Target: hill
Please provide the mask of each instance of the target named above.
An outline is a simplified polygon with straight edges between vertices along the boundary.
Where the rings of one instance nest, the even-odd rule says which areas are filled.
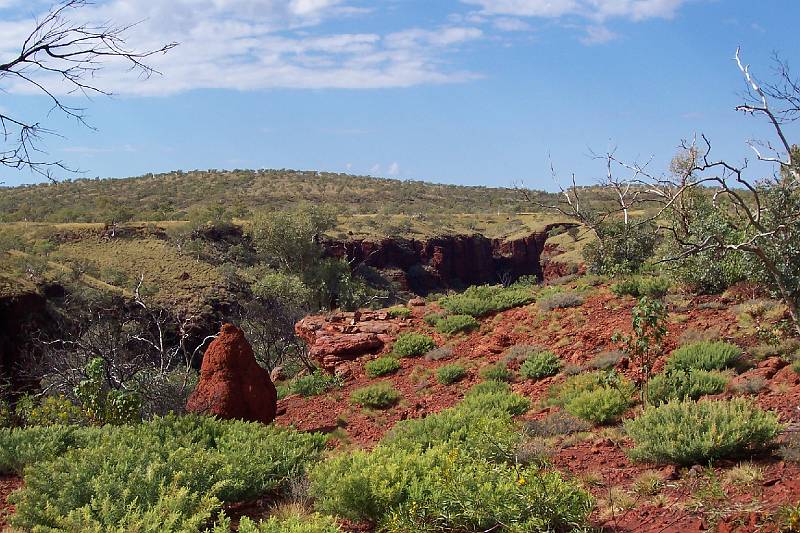
[[[531,204],[515,189],[437,184],[418,181],[407,181],[311,171],[279,170],[181,171],[119,179],[84,179],[0,189],[0,222],[31,221],[66,222],[103,222],[112,218],[134,220],[184,220],[193,209],[223,205],[237,218],[247,218],[252,211],[260,209],[284,209],[300,202],[333,205],[343,214],[493,213],[531,211]],[[534,195],[542,201],[553,200],[553,195],[537,191]]]

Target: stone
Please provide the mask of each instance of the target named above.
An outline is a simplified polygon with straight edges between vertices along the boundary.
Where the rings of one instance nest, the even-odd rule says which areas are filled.
[[[223,419],[236,419],[269,424],[275,419],[277,408],[277,391],[267,371],[258,365],[251,347],[246,339],[242,330],[231,324],[225,324],[217,337],[209,346],[204,355],[198,385],[191,395],[186,405],[187,411],[191,412],[216,416]]]

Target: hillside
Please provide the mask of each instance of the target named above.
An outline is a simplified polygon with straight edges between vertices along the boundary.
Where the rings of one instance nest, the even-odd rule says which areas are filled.
[[[198,171],[180,171],[121,179],[84,179],[0,189],[0,221],[103,222],[114,213],[122,213],[134,220],[183,220],[192,209],[214,205],[224,205],[235,217],[246,218],[251,211],[259,209],[284,209],[300,202],[333,205],[342,213],[376,214],[461,213],[489,213],[530,211],[533,206],[515,189],[439,184],[310,171],[280,170]],[[553,197],[549,193],[539,192],[534,195],[544,201]]]

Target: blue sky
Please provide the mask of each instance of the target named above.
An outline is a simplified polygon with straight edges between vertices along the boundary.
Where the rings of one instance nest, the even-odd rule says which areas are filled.
[[[769,78],[773,50],[800,70],[800,52],[796,38],[796,21],[800,19],[800,2],[793,0],[428,0],[100,0],[74,14],[80,20],[144,21],[131,32],[128,43],[141,49],[176,40],[180,46],[152,63],[164,74],[143,82],[112,63],[97,82],[117,94],[88,101],[66,98],[86,108],[92,131],[50,112],[46,99],[0,78],[0,111],[40,121],[64,136],[45,139],[49,154],[85,171],[87,177],[122,177],[176,169],[237,168],[287,168],[322,170],[453,183],[507,186],[522,180],[529,187],[553,189],[547,154],[565,180],[572,171],[587,184],[605,170],[590,154],[615,147],[626,160],[653,160],[653,170],[663,170],[682,139],[703,132],[712,139],[718,155],[738,159],[751,156],[745,140],[770,137],[762,121],[733,112],[745,86],[732,58],[738,45],[757,76]],[[0,0],[0,64],[12,52],[34,17],[46,11],[48,4],[39,0]],[[0,168],[0,181],[10,185],[37,181],[33,174]]]

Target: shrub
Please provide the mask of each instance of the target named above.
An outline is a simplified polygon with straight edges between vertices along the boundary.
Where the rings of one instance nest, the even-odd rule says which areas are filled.
[[[431,313],[424,315],[423,320],[427,325],[434,327],[438,321],[447,316],[447,313]]]
[[[598,371],[576,375],[569,378],[562,383],[551,386],[549,393],[551,403],[562,406],[567,412],[579,418],[595,423],[604,424],[618,419],[631,404],[631,397],[634,391],[633,383],[613,371],[602,372]]]
[[[401,397],[400,393],[393,388],[390,383],[383,382],[354,390],[350,396],[351,402],[370,408],[384,409],[395,405]]]
[[[644,296],[655,299],[660,299],[666,296],[671,286],[671,282],[666,277],[631,277],[611,286],[611,290],[614,294],[621,297],[627,295],[637,298]]]
[[[424,358],[428,361],[437,361],[448,358],[452,356],[453,351],[452,347],[448,346],[442,346],[444,347],[435,348],[426,353]]]
[[[498,381],[491,380],[486,382],[475,385],[468,391],[460,405],[461,409],[471,409],[481,412],[488,412],[492,410],[497,410],[505,412],[512,415],[522,415],[530,409],[530,401],[526,398],[514,393],[510,393],[510,388],[506,383]]]
[[[527,422],[524,427],[526,435],[533,437],[548,438],[588,431],[592,428],[587,422],[562,411],[558,411],[541,420],[532,420]]]
[[[404,306],[396,306],[391,308],[386,311],[390,318],[406,318],[410,317],[412,313],[410,309]]]
[[[513,378],[513,374],[503,362],[499,362],[497,363],[485,366],[480,370],[479,374],[483,379],[496,381],[507,382],[511,381]]]
[[[647,386],[647,398],[649,403],[657,405],[672,400],[682,400],[686,398],[695,400],[704,395],[717,394],[724,391],[728,381],[728,377],[717,371],[693,370],[685,371],[681,369],[656,375],[650,379]]]
[[[425,451],[397,449],[392,446],[380,446],[373,451],[342,454],[319,465],[311,474],[313,492],[319,509],[355,520],[366,520],[377,524],[381,530],[391,532],[426,531],[435,523],[439,530],[480,531],[496,529],[503,524],[513,524],[517,531],[570,530],[584,525],[592,503],[590,496],[575,485],[564,481],[558,473],[532,467],[516,469],[512,466],[498,464],[443,446],[434,447]]]
[[[448,364],[450,365],[445,365],[439,368],[436,373],[437,380],[440,384],[449,385],[461,380],[466,376],[466,370],[462,365],[456,364]]]
[[[435,325],[437,331],[443,334],[452,335],[458,333],[471,331],[478,328],[480,324],[475,318],[469,315],[449,315],[437,321]]]
[[[655,407],[648,407],[640,417],[625,422],[625,429],[636,445],[629,453],[634,460],[663,463],[670,462],[685,465],[702,464],[715,460],[742,455],[765,447],[770,444],[781,428],[776,415],[761,410],[743,398],[735,398],[731,400],[715,401],[674,401]]]
[[[568,308],[581,306],[584,302],[584,298],[579,294],[572,292],[560,292],[540,300],[536,303],[542,310],[549,311],[559,308]]]
[[[31,396],[24,396],[18,400],[16,407],[16,417],[24,426],[44,426],[78,424],[84,424],[88,422],[82,410],[63,395],[57,396],[47,396],[36,402]]]
[[[16,508],[12,524],[19,529],[55,529],[75,531],[163,530],[172,531],[199,530],[220,508],[222,503],[248,500],[278,489],[290,475],[302,475],[307,464],[317,461],[324,446],[325,436],[251,423],[218,420],[209,417],[172,415],[135,425],[88,428],[58,426],[9,430],[0,430],[0,469],[25,467],[25,486],[11,497]]]
[[[653,256],[656,242],[656,234],[654,224],[646,223],[632,223],[626,224],[622,221],[605,221],[597,227],[598,240],[587,244],[583,251],[583,255],[589,272],[595,274],[615,275],[636,273],[640,271],[648,259]]]
[[[704,341],[683,346],[673,351],[666,362],[665,371],[680,370],[688,371],[694,369],[710,371],[715,370],[721,370],[734,366],[738,361],[742,352],[737,346],[722,341],[708,342]]]
[[[341,382],[337,377],[321,370],[317,370],[312,373],[297,377],[290,383],[290,391],[294,394],[299,394],[306,397],[322,394],[338,386],[341,386]]]
[[[533,380],[551,376],[557,374],[561,367],[561,360],[553,353],[548,351],[544,351],[531,356],[522,363],[519,370],[520,375],[524,378]]]
[[[341,530],[334,519],[329,516],[314,513],[307,515],[296,515],[283,518],[271,517],[262,521],[257,524],[247,517],[242,517],[239,523],[238,528],[239,533],[339,533]],[[211,533],[227,533],[231,531],[230,526],[226,524],[226,528],[220,527]]]
[[[373,378],[394,373],[401,368],[401,366],[398,360],[392,357],[381,357],[367,362],[364,366],[366,374],[370,377]]]
[[[591,359],[586,365],[589,368],[597,370],[606,370],[615,367],[625,355],[624,351],[614,350],[612,351],[602,352]]]
[[[483,285],[470,287],[460,294],[446,296],[439,301],[440,305],[451,313],[469,315],[476,317],[484,316],[491,313],[527,304],[534,300],[534,296],[530,287],[521,285],[513,285],[509,287]]]
[[[430,336],[424,334],[413,332],[400,334],[395,341],[392,351],[393,355],[400,357],[413,357],[421,355],[435,348],[436,344]]]

